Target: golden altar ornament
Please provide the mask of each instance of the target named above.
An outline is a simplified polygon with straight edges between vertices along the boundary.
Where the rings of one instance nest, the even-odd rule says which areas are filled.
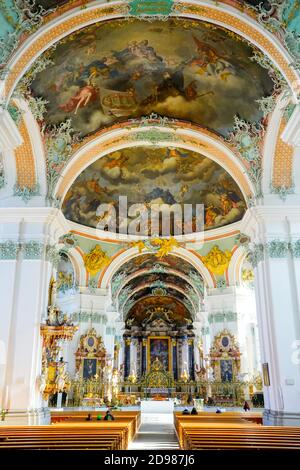
[[[66,315],[55,305],[50,305],[48,308],[48,316],[45,324],[40,325],[40,332],[43,340],[42,353],[42,372],[38,382],[40,382],[39,387],[44,399],[47,400],[51,394],[66,392],[70,389],[71,382],[68,374],[66,370],[66,363],[61,360],[58,360],[60,349],[60,343],[63,341],[70,341],[73,337],[79,327],[72,324]]]
[[[134,370],[133,370],[131,374],[128,377],[129,382],[133,384],[135,384],[137,381],[137,377]]]
[[[181,380],[185,383],[189,382],[188,381],[188,377],[189,379],[188,374],[186,369],[182,372],[181,376]]]
[[[60,340],[65,341],[70,341],[79,327],[78,326],[70,325],[55,326],[41,325],[40,329],[42,338],[43,336],[45,346],[51,348],[53,347],[56,342]]]

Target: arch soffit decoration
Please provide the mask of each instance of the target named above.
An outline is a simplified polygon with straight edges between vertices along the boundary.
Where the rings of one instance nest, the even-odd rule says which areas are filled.
[[[122,266],[122,265],[131,259],[140,256],[137,248],[131,248],[128,250],[124,251],[115,257],[113,261],[103,270],[99,278],[98,284],[98,288],[108,289],[111,278]],[[209,288],[213,288],[215,285],[215,280],[212,274],[208,270],[199,258],[193,253],[191,251],[184,248],[174,248],[171,254],[180,258],[184,259],[192,265],[199,273],[202,277],[205,285]],[[151,252],[145,250],[142,254],[151,254]]]
[[[244,259],[247,253],[245,247],[243,246],[239,246],[235,245],[232,250],[233,254],[230,261],[227,271],[226,276],[227,282],[229,286],[236,285],[240,285],[241,277],[241,266]]]
[[[249,249],[246,248],[248,247],[242,246],[244,247],[239,247],[238,254],[237,258],[236,259],[234,277],[235,275],[235,282],[240,284],[239,285],[243,284],[242,283],[242,272],[243,264],[246,259],[248,254],[249,254]]]
[[[82,171],[97,160],[112,152],[131,147],[142,146],[153,146],[154,144],[148,141],[145,132],[145,140],[141,140],[140,136],[145,130],[152,129],[157,130],[158,138],[154,146],[175,147],[191,150],[212,159],[226,170],[238,184],[246,200],[254,194],[254,189],[253,184],[245,172],[245,168],[240,159],[229,144],[225,144],[222,138],[215,135],[211,132],[189,124],[177,120],[171,123],[171,127],[161,126],[154,123],[145,128],[139,127],[135,124],[129,129],[127,123],[105,132],[101,131],[99,135],[94,138],[89,142],[85,143],[75,152],[62,172],[54,196],[63,200],[69,188]],[[165,132],[168,137],[171,129],[172,131],[172,136],[169,140],[165,140],[161,137],[161,133]]]
[[[124,282],[121,284],[116,293],[116,297],[117,297],[121,294],[120,293],[126,286],[129,283],[133,280],[141,276],[147,276],[147,275],[152,273],[151,269],[140,269],[142,270],[137,271],[124,279]],[[177,277],[180,278],[189,284],[200,298],[202,298],[201,297],[192,280],[187,276],[181,272],[177,270],[173,269],[167,269],[166,272],[168,274],[172,274]]]
[[[188,294],[182,289],[174,284],[170,283],[166,283],[166,288],[169,288],[174,290],[180,293],[186,298],[187,298],[189,302],[193,305],[194,310],[196,310],[196,307],[194,302],[190,298]],[[123,308],[124,308],[126,304],[130,299],[133,296],[137,293],[150,287],[152,287],[148,285],[138,285],[133,291],[129,293],[127,298],[123,304]],[[165,294],[168,296],[169,296],[169,294]],[[139,298],[137,301],[140,300]]]

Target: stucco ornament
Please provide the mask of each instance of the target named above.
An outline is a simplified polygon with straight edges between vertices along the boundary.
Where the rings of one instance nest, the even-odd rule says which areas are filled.
[[[100,270],[108,264],[110,260],[106,253],[102,249],[100,245],[96,245],[90,252],[90,253],[84,255],[84,264],[89,274],[93,275],[97,274]]]
[[[228,268],[232,255],[232,253],[228,250],[222,251],[216,244],[206,256],[201,257],[202,261],[207,268],[214,274],[219,275],[223,275]]]
[[[174,248],[179,247],[179,244],[175,238],[171,237],[170,239],[165,239],[155,238],[152,240],[152,244],[159,247],[159,248],[156,254],[156,257],[161,258],[168,255],[169,253],[173,251]]]

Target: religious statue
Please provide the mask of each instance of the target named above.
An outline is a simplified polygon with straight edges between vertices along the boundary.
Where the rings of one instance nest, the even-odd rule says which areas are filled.
[[[112,381],[111,379],[112,385],[112,397],[116,399],[118,395],[119,389],[119,374],[117,369],[114,369],[112,375]]]
[[[55,381],[57,390],[57,392],[64,392],[68,390],[69,390],[70,384],[70,379],[65,369],[65,363],[63,362],[59,362],[57,366],[57,376]]]
[[[112,396],[112,385],[113,369],[110,359],[105,366],[103,370],[103,379],[105,387],[105,395],[107,398],[109,402],[111,402]]]
[[[50,280],[48,294],[48,306],[50,306],[54,304],[56,296],[56,282],[53,276],[52,276]]]
[[[39,378],[39,389],[41,393],[42,394],[43,394],[46,388],[47,384],[47,380],[46,378],[47,374],[47,370],[45,370],[41,375]]]

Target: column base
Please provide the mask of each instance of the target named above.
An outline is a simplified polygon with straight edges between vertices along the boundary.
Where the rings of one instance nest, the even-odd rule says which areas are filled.
[[[39,408],[41,409],[27,410],[12,410],[5,414],[5,419],[0,421],[0,426],[3,425],[47,425],[51,423],[51,417],[49,408]]]
[[[263,425],[278,426],[300,426],[300,413],[294,413],[290,412],[278,411],[269,410],[265,409],[263,413]]]

